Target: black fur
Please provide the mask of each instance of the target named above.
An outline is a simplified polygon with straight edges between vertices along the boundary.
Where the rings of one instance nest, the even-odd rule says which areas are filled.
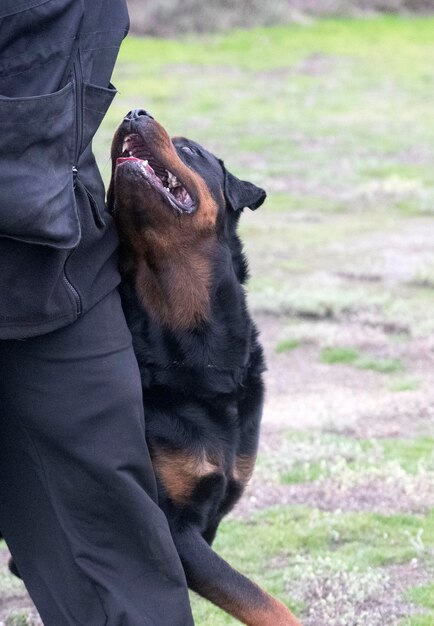
[[[221,521],[242,495],[247,479],[233,471],[239,458],[250,459],[253,467],[257,449],[264,394],[263,375],[265,364],[257,330],[248,311],[244,286],[248,276],[247,262],[236,230],[243,207],[255,209],[263,203],[266,195],[263,190],[230,174],[220,160],[196,143],[183,138],[172,140],[179,157],[206,182],[209,191],[218,204],[215,244],[212,255],[212,279],[210,287],[210,315],[194,329],[174,330],[163,325],[147,314],[136,295],[135,275],[124,279],[121,286],[122,300],[141,374],[146,420],[146,435],[152,458],[162,451],[181,453],[187,457],[200,456],[204,451],[209,459],[219,459],[219,468],[198,480],[185,502],[174,502],[157,473],[159,503],[166,515],[191,588],[248,624],[245,607],[265,606],[271,601],[255,584],[234,570],[210,549]],[[188,218],[183,227],[188,228]]]
[[[263,204],[265,192],[252,184],[240,180],[227,172],[222,162],[196,143],[183,138],[174,141],[179,157],[203,177],[216,200],[225,199],[225,206],[219,206],[217,246],[214,251],[209,318],[196,329],[185,331],[174,331],[162,326],[148,316],[138,301],[133,278],[121,283],[122,300],[141,374],[146,418],[146,435],[151,451],[160,448],[194,454],[203,449],[209,451],[211,457],[220,456],[223,461],[221,471],[199,482],[189,502],[180,507],[168,498],[163,485],[159,482],[159,502],[167,516],[173,531],[192,526],[210,543],[213,539],[220,520],[235,505],[245,487],[232,477],[236,456],[255,456],[257,448],[264,391],[262,377],[265,366],[257,330],[248,311],[244,286],[248,276],[247,263],[236,229],[243,206]],[[188,146],[193,152],[185,151]]]

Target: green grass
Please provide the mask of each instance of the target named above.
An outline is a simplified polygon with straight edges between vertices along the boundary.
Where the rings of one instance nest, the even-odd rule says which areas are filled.
[[[281,477],[281,482],[284,484],[292,484],[308,482],[312,482],[324,477],[327,475],[328,468],[324,464],[316,463],[297,463],[292,466],[290,471],[284,473]]]
[[[434,613],[432,614],[417,614],[410,618],[403,621],[401,626],[432,626],[434,622]]]
[[[362,482],[367,479],[406,481],[407,487],[411,496],[411,486],[413,478],[419,478],[430,484],[434,481],[434,438],[425,436],[411,439],[396,438],[370,439],[356,439],[348,436],[320,433],[314,434],[291,432],[283,438],[279,447],[274,449],[272,454],[263,454],[259,457],[257,470],[267,479],[286,484],[314,482],[325,479],[331,479],[337,485],[346,486]]]
[[[133,63],[137,62],[137,54],[141,52],[146,53],[151,67],[157,67],[173,59],[188,61],[202,67],[239,59],[239,66],[252,70],[287,67],[291,63],[303,59],[307,49],[345,57],[360,57],[365,55],[368,48],[370,59],[393,61],[391,71],[407,76],[409,71],[415,71],[419,75],[423,75],[421,67],[411,68],[411,63],[417,60],[422,61],[422,49],[432,49],[432,20],[428,18],[405,19],[397,17],[384,17],[375,21],[369,20],[341,19],[320,21],[309,27],[297,25],[236,31],[232,34],[201,38],[193,36],[184,38],[184,44],[180,47],[177,40],[161,40],[149,39],[147,44],[143,47],[142,40],[130,38],[122,57]],[[398,58],[394,53],[398,46],[406,48],[408,58]],[[389,48],[392,43],[396,46],[395,50]],[[151,56],[158,51],[158,56]]]
[[[420,385],[418,381],[413,379],[402,378],[395,381],[390,384],[390,390],[395,392],[399,392],[414,391],[418,389]]]
[[[401,626],[432,626],[434,623],[434,584],[427,584],[427,585],[410,588],[406,595],[406,598],[418,607],[423,607],[426,611],[423,613],[417,614],[408,620],[404,621]]]
[[[322,363],[329,364],[347,364],[354,363],[358,359],[359,355],[358,351],[350,348],[336,348],[330,347],[328,348],[324,348],[321,352],[320,358]]]
[[[33,623],[30,618],[27,611],[12,611],[7,617],[5,621],[5,626],[32,626]]]
[[[322,363],[329,364],[350,364],[359,369],[364,370],[369,370],[381,373],[386,373],[390,374],[402,371],[404,367],[403,363],[398,359],[388,358],[382,358],[360,354],[356,349],[344,347],[327,347],[322,350],[320,354],[320,359]]]
[[[344,567],[346,571],[368,572],[370,568],[382,568],[395,563],[404,563],[414,558],[424,559],[425,555],[417,550],[411,540],[423,528],[426,547],[426,557],[429,558],[429,550],[434,544],[434,512],[419,518],[408,516],[384,516],[376,514],[326,513],[300,508],[286,508],[280,507],[255,516],[247,524],[233,520],[224,522],[215,545],[219,553],[233,565],[252,576],[259,583],[278,595],[291,606],[299,606],[306,600],[301,596],[291,596],[300,555],[310,555],[311,559],[327,558],[332,570],[334,563],[338,572]],[[212,624],[216,626],[236,623],[199,598],[193,597],[194,614],[198,624]],[[284,579],[292,582],[287,587],[283,586]]]
[[[424,586],[415,587],[409,590],[407,594],[407,598],[416,604],[420,606],[425,608],[434,610],[434,583],[423,585]]]
[[[282,341],[277,344],[276,349],[276,353],[280,354],[283,353],[292,351],[301,345],[301,341],[293,339],[288,339]]]
[[[424,467],[434,469],[434,438],[430,437],[422,437],[415,439],[409,439],[405,440],[401,439],[385,439],[380,442],[385,460],[393,460],[398,461],[403,469],[409,473],[416,473],[419,467]]]
[[[369,370],[381,373],[394,373],[399,372],[404,370],[404,366],[402,362],[398,359],[378,358],[366,356],[362,356],[354,362],[355,367],[360,369]]]

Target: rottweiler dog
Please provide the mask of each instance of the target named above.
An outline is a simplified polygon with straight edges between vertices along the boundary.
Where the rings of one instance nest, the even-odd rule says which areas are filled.
[[[109,208],[117,223],[120,239],[121,296],[140,369],[146,413],[146,436],[157,480],[159,503],[166,515],[185,571],[189,587],[242,622],[251,626],[301,626],[285,606],[235,570],[212,550],[211,546],[221,520],[235,506],[252,474],[256,458],[264,392],[263,380],[264,360],[256,328],[248,312],[244,287],[247,277],[247,264],[236,230],[243,208],[257,209],[265,200],[267,194],[252,183],[240,180],[229,172],[221,161],[198,144],[183,137],[171,138],[162,126],[145,110],[133,110],[125,117],[115,135],[112,147],[112,178],[108,194]]]

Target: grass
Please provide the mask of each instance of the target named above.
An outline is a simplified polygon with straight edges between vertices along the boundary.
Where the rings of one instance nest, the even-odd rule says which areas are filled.
[[[384,576],[388,566],[409,561],[413,558],[430,560],[429,547],[434,545],[434,512],[416,519],[411,516],[385,516],[369,513],[363,514],[323,513],[302,508],[284,508],[280,507],[255,516],[247,524],[234,520],[224,522],[216,543],[216,549],[235,566],[253,576],[257,582],[277,594],[292,607],[303,605],[310,599],[303,595],[302,585],[297,585],[300,576],[309,570],[309,563],[316,563],[316,579],[319,580],[318,562],[324,570],[324,561],[330,576],[339,582],[343,571],[356,584],[368,587],[372,584],[372,572],[377,572],[377,576]],[[219,625],[236,622],[224,616],[204,601],[193,596],[193,606],[197,623]],[[423,527],[426,547],[422,554],[412,540],[416,535]],[[412,599],[417,605],[424,606],[425,597],[417,596]]]
[[[354,362],[355,366],[360,369],[369,370],[381,373],[393,373],[402,371],[404,369],[404,365],[402,363],[399,359],[377,358],[366,356],[362,356]]]
[[[402,622],[402,626],[432,626],[434,618],[434,614],[419,614],[421,615],[416,615]]]
[[[433,624],[434,618],[434,614],[432,613],[430,614],[423,614],[415,616],[414,617],[410,619],[410,626],[430,626]]]
[[[431,626],[434,622],[434,584],[432,583],[427,585],[417,586],[410,588],[406,595],[407,599],[419,607],[423,607],[426,612],[416,615],[409,620],[403,622],[402,626]]]
[[[5,622],[5,626],[33,626],[35,623],[29,615],[27,611],[12,611],[7,615]]]
[[[277,344],[276,349],[276,353],[279,354],[292,351],[297,348],[301,345],[301,341],[294,339],[289,339],[281,341]]]
[[[402,378],[395,381],[390,384],[390,390],[394,392],[402,392],[413,391],[417,390],[420,386],[419,381],[412,379]]]
[[[326,474],[328,474],[329,469],[325,463],[306,462],[304,463],[294,463],[290,471],[284,473],[281,478],[281,482],[285,484],[294,484],[299,483],[312,482],[320,478],[324,478]]]
[[[416,587],[412,587],[407,594],[408,599],[420,606],[425,608],[434,610],[434,583],[430,584]]]
[[[315,434],[291,432],[282,441],[279,447],[274,449],[272,454],[263,454],[259,460],[259,470],[264,479],[283,484],[312,483],[328,479],[332,481],[330,489],[347,489],[371,481],[387,481],[383,489],[387,492],[387,483],[393,487],[395,481],[406,487],[406,495],[410,500],[417,495],[418,484],[424,483],[429,486],[434,484],[434,438],[426,436],[410,439],[355,439],[348,436],[321,433]],[[434,499],[434,489],[430,495]]]
[[[329,364],[347,364],[355,362],[359,355],[358,351],[350,348],[335,348],[332,347],[328,348],[324,348],[321,352],[320,358],[322,363]]]
[[[422,437],[414,439],[408,439],[402,440],[396,439],[382,440],[381,445],[385,460],[398,460],[401,466],[409,473],[416,473],[421,466],[428,467],[434,470],[434,438],[430,437]]]
[[[403,363],[398,359],[392,358],[383,358],[365,355],[361,355],[356,349],[343,347],[327,347],[322,350],[320,354],[320,359],[322,363],[329,364],[350,364],[359,369],[364,370],[369,370],[380,373],[394,373],[402,371],[404,367]]]
[[[177,36],[181,33],[194,31],[201,32],[225,30],[239,26],[244,28],[256,25],[300,21],[309,15],[332,16],[338,15],[349,16],[367,11],[368,17],[370,11],[396,12],[405,11],[427,12],[434,9],[433,0],[395,0],[389,3],[382,0],[342,0],[338,3],[325,3],[320,0],[306,3],[296,3],[285,0],[276,0],[266,4],[257,0],[225,0],[224,11],[220,7],[209,1],[193,0],[172,0],[168,2],[164,0],[158,0],[152,4],[144,3],[139,0],[128,0],[132,28],[137,33],[167,36]]]

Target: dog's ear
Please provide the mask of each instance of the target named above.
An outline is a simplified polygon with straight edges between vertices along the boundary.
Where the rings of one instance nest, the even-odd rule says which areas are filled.
[[[240,210],[247,207],[254,211],[262,205],[266,198],[266,192],[252,183],[238,179],[238,178],[230,173],[225,167],[223,161],[220,161],[224,174],[224,192],[226,201],[231,208],[235,211]]]

